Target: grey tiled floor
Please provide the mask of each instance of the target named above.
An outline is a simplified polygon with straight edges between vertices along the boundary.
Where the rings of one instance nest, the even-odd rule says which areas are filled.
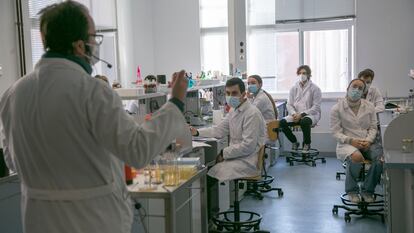
[[[379,217],[369,217],[363,218],[352,216],[351,223],[345,223],[344,218],[344,211],[340,208],[338,216],[332,215],[332,206],[335,204],[341,204],[339,196],[344,192],[344,177],[339,181],[335,179],[336,171],[343,170],[340,161],[333,157],[327,157],[327,162],[325,165],[318,162],[316,167],[310,167],[306,165],[296,165],[291,167],[285,162],[285,157],[280,157],[277,164],[269,170],[269,173],[277,178],[275,186],[283,188],[284,194],[283,198],[278,198],[276,192],[267,193],[264,199],[260,201],[249,197],[244,198],[241,203],[241,210],[251,210],[263,214],[263,221],[261,225],[261,229],[268,230],[274,233],[368,233],[372,232],[379,233],[386,233],[386,226],[381,221]]]

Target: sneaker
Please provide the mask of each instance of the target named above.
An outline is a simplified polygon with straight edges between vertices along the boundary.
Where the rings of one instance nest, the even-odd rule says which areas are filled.
[[[303,144],[303,151],[309,151],[311,149],[311,145],[309,144]]]
[[[362,196],[363,200],[368,203],[371,203],[375,201],[374,195],[370,193],[363,193]]]
[[[292,150],[296,151],[297,150],[298,150],[300,144],[297,142],[293,143],[292,144]]]
[[[361,201],[359,195],[355,193],[350,193],[348,194],[349,200],[350,201],[354,203],[359,203]]]

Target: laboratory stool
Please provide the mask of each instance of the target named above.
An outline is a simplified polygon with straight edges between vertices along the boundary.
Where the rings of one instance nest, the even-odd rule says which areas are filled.
[[[340,180],[341,179],[341,175],[345,175],[344,176],[347,174],[344,172],[339,171],[337,172],[336,173],[336,180]],[[346,163],[345,161],[342,165],[343,168],[346,169]]]
[[[250,211],[241,211],[240,208],[239,195],[240,181],[244,180],[248,180],[252,178],[244,178],[240,179],[233,180],[235,189],[234,194],[235,195],[234,199],[233,210],[229,211],[219,212],[212,218],[212,222],[216,225],[217,231],[215,232],[233,232],[237,233],[246,232],[269,232],[267,231],[260,231],[260,224],[262,219],[262,215],[258,213]],[[259,158],[263,157],[264,151],[264,146],[262,146],[259,152]]]
[[[326,163],[326,159],[323,157],[318,156],[320,152],[316,149],[312,148],[308,151],[304,151],[300,148],[297,149],[299,150],[285,150],[290,154],[286,156],[286,161],[290,166],[294,166],[294,162],[301,163],[314,167],[316,167],[316,161],[320,159],[322,163]]]
[[[261,172],[261,175],[244,179],[247,184],[247,189],[244,195],[251,195],[256,198],[260,200],[264,198],[262,193],[265,193],[273,191],[277,191],[280,198],[284,195],[282,188],[272,188],[271,185],[275,180],[274,177],[267,174],[266,163],[266,159],[268,156],[265,149],[272,150],[279,150],[279,148],[272,145],[265,144],[264,148],[264,153],[263,151],[264,157],[259,154],[258,163],[258,167]],[[279,121],[271,121],[273,122],[268,122],[267,127],[268,137],[271,141],[275,141],[278,139],[278,135]]]
[[[286,150],[284,151],[288,153],[288,155],[286,155],[286,161],[290,166],[294,166],[294,162],[301,163],[314,167],[316,166],[316,161],[320,159],[322,163],[326,163],[326,159],[323,157],[319,156],[319,151],[316,149],[312,148],[308,151],[303,151],[302,147],[297,149],[298,150]],[[300,131],[300,126],[293,126],[291,127],[292,131]]]
[[[341,200],[344,205],[334,205],[332,211],[333,215],[338,215],[338,209],[341,208],[346,210],[344,217],[345,222],[351,222],[351,215],[355,215],[364,217],[367,216],[380,216],[383,223],[385,221],[384,212],[384,200],[383,195],[374,193],[374,202],[367,202],[363,199],[362,192],[362,186],[365,180],[366,170],[366,164],[370,164],[370,161],[366,160],[366,161],[362,163],[361,169],[360,171],[358,184],[359,188],[359,194],[362,200],[358,203],[354,203],[349,200],[347,194],[341,195]]]

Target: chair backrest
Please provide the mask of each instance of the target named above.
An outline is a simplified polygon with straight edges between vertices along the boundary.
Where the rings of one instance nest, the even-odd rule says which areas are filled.
[[[279,122],[278,120],[274,120],[267,123],[267,134],[269,139],[273,141],[276,141],[278,138],[278,134]]]
[[[272,104],[275,115],[275,119],[276,121],[278,117],[278,113],[275,103],[275,101],[274,101],[272,96],[267,92],[263,90],[263,91],[270,100]]]
[[[265,145],[261,146],[258,152],[258,162],[257,167],[260,172],[263,170],[263,166],[264,162],[263,164],[264,158],[265,146],[263,146]]]

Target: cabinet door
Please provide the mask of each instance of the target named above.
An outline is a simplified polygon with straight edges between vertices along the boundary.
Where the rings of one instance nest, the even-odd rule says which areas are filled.
[[[0,184],[0,233],[18,233],[23,232],[22,228],[20,206],[20,201],[21,197],[20,192],[20,183],[17,182]]]

